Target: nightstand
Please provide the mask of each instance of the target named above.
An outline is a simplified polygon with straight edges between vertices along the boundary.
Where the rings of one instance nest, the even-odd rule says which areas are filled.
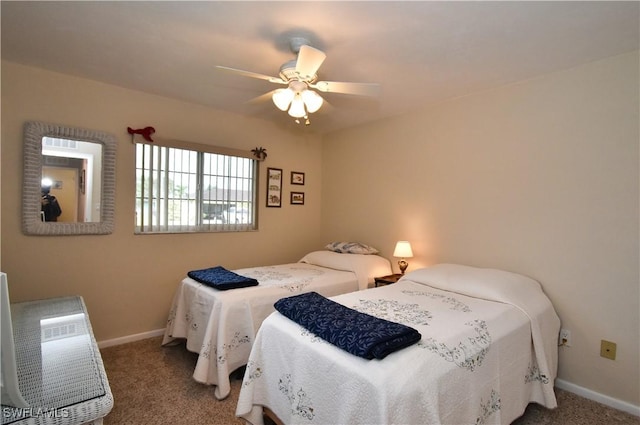
[[[376,288],[377,287],[381,285],[386,285],[395,283],[404,275],[402,274],[394,274],[390,275],[379,277],[374,278],[374,282]]]

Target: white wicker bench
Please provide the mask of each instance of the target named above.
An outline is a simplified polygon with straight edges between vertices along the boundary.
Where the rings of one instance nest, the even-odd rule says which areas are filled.
[[[113,399],[100,353],[94,337],[84,301],[80,296],[10,304],[15,348],[15,361],[20,394],[28,407],[13,407],[2,404],[2,424],[36,425],[51,424],[59,425],[100,424],[113,407]]]

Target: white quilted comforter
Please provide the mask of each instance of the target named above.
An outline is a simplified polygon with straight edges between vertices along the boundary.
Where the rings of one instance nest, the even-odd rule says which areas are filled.
[[[536,402],[550,408],[557,407],[553,387],[557,366],[557,340],[560,323],[554,309],[536,280],[504,271],[455,265],[439,265],[409,273],[396,284],[338,296],[332,299],[357,310],[416,328],[423,335],[420,342],[380,360],[367,360],[350,354],[320,339],[277,312],[270,315],[262,324],[249,359],[239,399],[236,414],[254,425],[262,424],[263,405],[287,424],[509,424],[523,413],[528,403]]]
[[[388,259],[375,255],[340,254],[327,251],[318,251],[308,254],[297,263],[239,269],[233,271],[239,274],[257,279],[260,285],[222,291],[207,286],[187,277],[178,285],[169,314],[162,345],[168,344],[180,339],[186,339],[186,346],[188,350],[199,354],[193,376],[196,381],[216,386],[214,393],[219,400],[227,397],[230,391],[230,373],[247,363],[256,332],[265,318],[274,311],[273,304],[280,298],[311,291],[315,291],[328,297],[358,290],[378,275],[392,273]]]

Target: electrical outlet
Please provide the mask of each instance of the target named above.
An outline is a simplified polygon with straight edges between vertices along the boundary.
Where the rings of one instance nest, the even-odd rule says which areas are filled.
[[[569,347],[572,345],[571,336],[571,332],[567,329],[561,329],[559,339],[559,345],[562,346]]]
[[[604,340],[601,340],[601,348],[600,355],[605,358],[612,359],[610,360],[615,360],[616,356],[616,350],[617,346],[616,343]]]

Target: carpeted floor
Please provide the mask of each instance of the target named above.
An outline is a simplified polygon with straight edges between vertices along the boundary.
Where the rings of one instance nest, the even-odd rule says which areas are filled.
[[[221,401],[215,399],[212,388],[195,382],[192,378],[196,355],[187,351],[183,345],[160,347],[161,338],[157,337],[104,349],[101,352],[115,402],[114,408],[104,421],[104,425],[160,425],[164,424],[179,425],[193,425],[204,424],[219,425],[244,424],[234,414],[241,383],[240,379],[232,379],[230,396]],[[587,424],[610,425],[640,425],[640,418],[608,407],[561,390],[557,390],[558,409],[548,410],[537,405],[529,405],[524,415],[512,424],[516,425],[583,425]]]

